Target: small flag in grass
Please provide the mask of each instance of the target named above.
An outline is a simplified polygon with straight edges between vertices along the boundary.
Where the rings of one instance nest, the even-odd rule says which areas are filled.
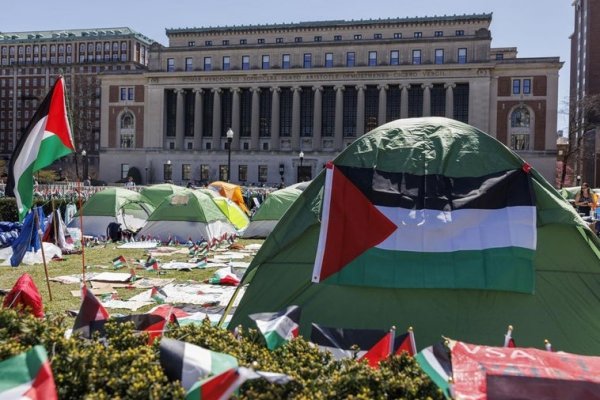
[[[157,260],[153,258],[150,258],[146,261],[145,268],[148,271],[159,271],[160,267],[158,262]]]
[[[206,268],[207,266],[207,258],[205,257],[201,259],[196,258],[196,267],[199,268]]]
[[[155,287],[153,287],[151,293],[151,298],[158,303],[161,304],[165,303],[166,300],[168,296],[162,289]]]
[[[249,317],[256,322],[258,328],[265,338],[267,346],[271,351],[298,336],[299,330],[299,324],[301,313],[300,307],[296,306],[289,306],[283,311],[272,313],[258,313],[249,315]]]
[[[36,345],[28,351],[7,359],[0,363],[0,399],[40,399],[49,400],[58,399],[52,372],[46,351],[42,345]]]
[[[211,284],[225,285],[232,286],[236,286],[240,283],[240,279],[233,273],[229,267],[225,267],[218,270],[213,274],[213,276],[208,279],[208,283]]]
[[[130,268],[130,276],[131,274],[130,280],[131,282],[135,282],[137,280],[137,276],[136,273],[135,268]]]
[[[127,261],[123,255],[117,257],[112,261],[114,269],[119,269],[127,265]]]

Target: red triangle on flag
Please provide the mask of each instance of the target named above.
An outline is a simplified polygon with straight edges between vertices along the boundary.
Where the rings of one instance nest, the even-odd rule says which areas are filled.
[[[410,355],[413,356],[417,353],[413,346],[411,339],[410,334],[405,334],[395,338],[395,354],[400,356],[402,352],[406,352]]]
[[[49,400],[58,399],[54,380],[49,361],[47,361],[41,365],[39,370],[32,383],[32,387],[23,394],[24,398],[32,400]]]
[[[366,353],[360,359],[366,359],[369,365],[374,368],[378,368],[378,363],[383,360],[390,356],[392,344],[393,333],[389,332],[380,340]]]
[[[338,272],[346,265],[366,251],[380,243],[388,237],[396,230],[397,226],[372,204],[370,200],[342,173],[332,163],[327,166],[321,233],[319,240],[319,248],[315,268],[313,274],[313,282],[319,282]]]
[[[201,393],[200,398],[203,400],[215,400],[222,399],[226,394],[234,391],[236,389],[231,386],[236,385],[239,375],[236,367],[213,377],[201,384]]]

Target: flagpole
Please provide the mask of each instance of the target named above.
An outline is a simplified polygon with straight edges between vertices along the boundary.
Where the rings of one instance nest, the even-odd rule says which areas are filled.
[[[411,325],[408,329],[409,336],[413,352],[412,356],[416,355],[418,351],[417,350],[416,343],[414,335],[414,331],[412,326]]]
[[[82,203],[81,184],[81,180],[77,176],[77,187],[78,193],[79,213],[81,237],[81,250],[82,258],[81,256],[82,264],[82,281],[85,286],[86,284],[86,278],[85,255],[85,241],[83,221],[83,210]]]
[[[238,285],[225,309],[221,318],[217,324],[217,327],[221,328],[224,323],[226,318],[230,311],[237,296],[239,291],[242,286],[242,285],[241,281]]]
[[[43,239],[41,234],[40,233],[40,223],[37,209],[35,207],[34,210],[34,216],[36,224],[36,228],[38,236],[40,240],[40,244],[42,257],[44,268],[47,286],[49,294],[49,297],[50,301],[53,301],[51,289],[49,281],[49,278],[47,266],[43,244]]]
[[[391,337],[390,340],[390,347],[388,357],[392,356],[394,353],[395,337],[396,327],[394,326],[392,326],[390,330]]]

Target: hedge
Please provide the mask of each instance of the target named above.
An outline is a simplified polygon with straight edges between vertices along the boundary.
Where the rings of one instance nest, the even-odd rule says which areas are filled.
[[[10,197],[0,198],[0,221],[18,221],[18,215],[17,211],[16,202],[14,198]],[[34,199],[34,206],[42,206],[44,211],[44,215],[49,215],[52,211],[52,202],[47,200],[38,199]],[[54,203],[55,203],[55,208],[60,208],[62,214],[64,215],[65,206],[69,203],[69,199],[56,199]]]
[[[241,365],[261,370],[289,374],[294,380],[285,385],[275,385],[262,380],[248,381],[241,387],[237,399],[396,399],[443,399],[442,393],[421,370],[412,358],[405,353],[382,362],[380,369],[373,369],[364,362],[349,360],[333,361],[329,353],[322,352],[300,337],[272,352],[267,349],[260,334],[255,329],[240,330],[236,338],[228,331],[217,328],[206,321],[202,325],[173,326],[166,332],[167,336],[235,356]],[[135,334],[132,323],[121,324],[111,323],[106,324],[106,337],[87,340],[64,337],[65,327],[72,325],[72,320],[60,315],[51,315],[42,320],[5,309],[0,311],[0,361],[30,349],[35,344],[45,345],[50,361],[60,399],[184,399],[185,393],[179,382],[169,382],[159,363],[158,340],[151,346],[147,346],[147,334]]]

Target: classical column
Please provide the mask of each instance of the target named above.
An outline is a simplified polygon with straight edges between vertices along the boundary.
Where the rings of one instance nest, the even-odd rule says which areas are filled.
[[[457,85],[454,83],[446,83],[444,86],[446,89],[445,116],[448,118],[453,118],[454,116],[454,110],[453,99],[454,99],[453,92],[453,88]]]
[[[335,150],[342,150],[343,144],[343,101],[344,97],[343,95],[344,89],[343,85],[333,87],[336,91],[335,115],[334,136],[334,146]]]
[[[231,145],[231,150],[239,150],[240,146],[240,92],[241,92],[240,88],[235,87],[231,89],[232,91],[232,124],[231,128],[234,133],[233,141]]]
[[[292,115],[292,151],[300,151],[300,93],[302,89],[296,86],[291,88],[293,92]]]
[[[316,151],[321,150],[322,145],[321,141],[322,131],[322,98],[323,86],[314,86],[313,89],[314,93],[313,116],[313,144],[312,149]]]
[[[356,85],[357,93],[357,102],[356,125],[356,136],[358,137],[364,135],[365,123],[365,89],[366,89],[364,85]]]
[[[212,149],[220,149],[221,136],[222,132],[221,121],[221,95],[222,89],[220,88],[214,88],[211,90],[213,93],[213,110],[212,143]]]
[[[408,118],[408,91],[410,87],[410,84],[402,84],[400,85],[401,91],[401,113],[400,117],[403,118]]]
[[[427,117],[431,115],[431,98],[430,89],[432,88],[432,84],[428,83],[426,84],[422,84],[421,86],[423,89],[423,117]]]
[[[176,131],[175,150],[182,150],[184,146],[183,147],[184,135],[184,95],[185,91],[182,89],[176,89],[175,92],[177,94],[176,105]]]
[[[194,150],[201,150],[202,133],[203,121],[203,89],[194,89],[195,96],[194,113],[194,144],[193,146]]]
[[[279,135],[280,131],[280,95],[281,89],[278,87],[271,87],[270,89],[272,93],[271,116],[271,148],[274,150],[279,150],[280,146],[280,139]]]
[[[387,101],[387,93],[388,85],[383,84],[378,86],[379,92],[379,98],[378,121],[378,125],[382,125],[386,123]]]
[[[250,89],[252,93],[251,114],[251,143],[250,150],[259,150],[259,129],[260,95],[260,88],[254,87]]]

